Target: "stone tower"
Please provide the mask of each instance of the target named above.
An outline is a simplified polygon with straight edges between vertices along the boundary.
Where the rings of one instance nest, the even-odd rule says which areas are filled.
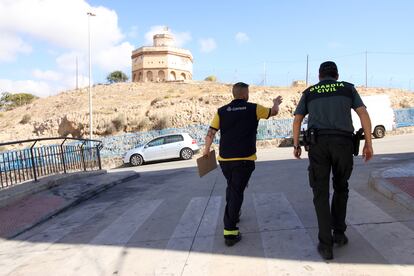
[[[144,46],[137,49],[132,52],[132,82],[156,82],[177,81],[192,80],[192,70],[193,58],[191,52],[188,50],[176,47],[173,35],[166,28],[164,33],[156,34],[153,37],[153,46]]]

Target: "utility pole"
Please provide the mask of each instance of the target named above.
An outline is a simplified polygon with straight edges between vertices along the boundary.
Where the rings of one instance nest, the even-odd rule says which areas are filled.
[[[266,86],[266,62],[264,62],[264,68],[263,66],[264,72],[263,86]]]
[[[76,56],[76,89],[77,91],[79,87],[78,84],[78,56]]]
[[[366,49],[365,54],[365,86],[367,89],[368,85],[367,86],[368,79],[368,53]]]
[[[92,16],[96,16],[96,15],[90,12],[87,13],[88,17],[88,38],[89,58],[89,119],[90,137],[91,141],[93,137],[92,135],[93,131],[92,108],[92,99],[91,82],[92,74],[91,55],[91,44],[90,19]]]
[[[309,60],[309,56],[307,53],[306,64],[306,88],[308,85],[308,74],[309,70],[308,72]]]

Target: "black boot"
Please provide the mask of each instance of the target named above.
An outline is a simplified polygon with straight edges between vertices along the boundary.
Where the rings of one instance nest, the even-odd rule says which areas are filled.
[[[339,246],[342,246],[347,244],[348,243],[348,239],[346,235],[343,233],[334,233],[333,238],[333,242]]]
[[[236,235],[226,235],[224,236],[225,244],[228,246],[232,246],[241,240],[242,236],[241,238],[241,234],[240,232]]]
[[[328,260],[332,260],[333,258],[333,252],[332,247],[327,246],[320,243],[319,243],[317,247],[318,252],[321,256],[323,259]]]

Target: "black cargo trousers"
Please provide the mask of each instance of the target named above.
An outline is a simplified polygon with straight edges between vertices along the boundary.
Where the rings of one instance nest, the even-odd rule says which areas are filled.
[[[219,161],[223,174],[227,180],[226,197],[226,204],[223,221],[225,230],[236,230],[238,229],[236,225],[241,207],[243,202],[244,196],[244,191],[247,186],[252,173],[255,169],[255,162],[248,160],[239,160],[235,161]]]
[[[348,181],[351,175],[353,167],[353,143],[351,137],[336,135],[319,135],[315,144],[310,146],[309,151],[309,181],[310,185],[313,190],[313,201],[317,217],[319,229],[318,237],[321,244],[328,246],[333,246],[332,230],[336,233],[340,234],[345,232],[347,226],[345,222],[348,197]],[[333,193],[331,206],[329,200],[329,191],[330,189],[329,180],[331,169],[333,177]]]

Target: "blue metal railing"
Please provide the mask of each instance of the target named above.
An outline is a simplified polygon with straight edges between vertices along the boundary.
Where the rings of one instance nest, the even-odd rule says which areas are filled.
[[[59,137],[54,138],[44,138],[0,143],[0,146],[23,145],[27,143],[31,143],[30,147],[10,151],[0,152],[0,189],[29,180],[36,180],[40,177],[63,172],[64,173],[75,171],[101,169],[101,165],[100,152],[102,145],[101,141],[95,140],[82,139]],[[60,140],[60,144],[37,146],[40,141],[53,141]],[[66,143],[69,139],[72,143]]]

